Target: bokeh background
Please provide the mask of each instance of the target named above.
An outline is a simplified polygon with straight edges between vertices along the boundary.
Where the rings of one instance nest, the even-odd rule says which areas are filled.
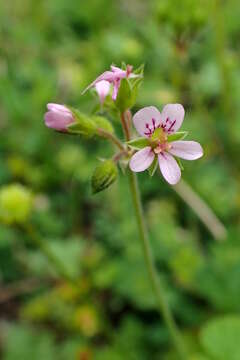
[[[47,102],[65,103],[90,113],[98,101],[90,92],[81,97],[83,88],[112,63],[119,65],[124,61],[135,66],[145,63],[145,77],[134,111],[145,105],[155,105],[160,108],[166,103],[177,102],[184,104],[186,114],[183,129],[191,131],[189,138],[199,141],[203,146],[205,154],[200,161],[184,163],[184,187],[173,189],[157,174],[151,180],[146,172],[139,175],[147,223],[151,233],[151,242],[159,271],[162,277],[170,305],[194,360],[240,360],[240,354],[240,182],[240,100],[240,46],[240,5],[238,0],[147,0],[118,1],[104,0],[10,0],[0,2],[0,294],[0,351],[2,360],[69,360],[114,360],[177,359],[166,329],[155,308],[155,303],[145,270],[126,178],[121,174],[116,184],[104,192],[92,197],[89,183],[98,158],[110,156],[113,148],[103,141],[87,141],[57,133],[45,128],[43,118]],[[69,273],[79,279],[77,287],[61,278],[32,239],[43,239],[59,259],[63,261]],[[199,198],[218,216],[221,226],[211,217]],[[207,222],[207,227],[201,220],[201,213]],[[115,120],[114,125],[119,130],[119,124]]]

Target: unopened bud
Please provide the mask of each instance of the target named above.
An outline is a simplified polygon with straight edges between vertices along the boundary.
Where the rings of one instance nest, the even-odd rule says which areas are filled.
[[[68,126],[73,123],[75,122],[73,114],[70,109],[69,110],[66,106],[52,103],[48,103],[50,104],[47,104],[48,112],[44,115],[45,125],[48,127],[56,130],[62,132],[67,132]]]
[[[117,167],[114,161],[112,160],[106,160],[101,163],[101,164],[97,166],[93,174],[91,181],[92,192],[95,194],[109,187],[117,178],[118,172]]]

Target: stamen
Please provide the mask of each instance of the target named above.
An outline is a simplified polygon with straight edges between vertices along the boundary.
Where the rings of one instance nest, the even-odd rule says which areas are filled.
[[[171,124],[169,128],[168,127],[168,132],[171,132],[175,130],[173,128],[176,122],[176,121],[175,119],[172,123],[171,121]]]
[[[158,125],[156,128],[156,121],[153,117],[151,120],[152,124],[151,129],[149,123],[147,123],[146,122],[145,127],[148,131],[143,133],[145,134],[145,135],[150,137],[154,132],[157,127],[159,127]]]

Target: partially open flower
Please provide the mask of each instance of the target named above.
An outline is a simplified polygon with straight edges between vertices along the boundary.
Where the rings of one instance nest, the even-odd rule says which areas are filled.
[[[184,141],[180,140],[176,141],[171,141],[174,139],[173,134],[175,134],[182,124],[184,117],[184,107],[180,104],[169,104],[164,107],[161,114],[156,107],[152,106],[146,107],[140,110],[134,115],[133,120],[134,125],[139,134],[148,140],[145,147],[135,153],[132,157],[129,164],[131,170],[135,172],[140,172],[146,170],[153,162],[156,156],[158,157],[158,163],[162,174],[166,181],[173,185],[179,181],[181,176],[181,171],[177,162],[173,156],[188,160],[194,160],[200,158],[203,154],[203,150],[200,144],[194,141]]]
[[[96,83],[95,87],[99,97],[101,105],[102,103],[103,105],[106,96],[107,96],[110,90],[110,83],[107,81],[103,80],[101,81]]]
[[[109,84],[113,84],[113,88],[112,99],[115,101],[117,97],[119,86],[120,88],[121,79],[126,78],[131,78],[139,76],[137,75],[132,73],[132,68],[134,68],[130,65],[127,65],[127,67],[125,71],[120,68],[112,65],[111,67],[111,71],[106,71],[96,78],[82,93],[83,94],[89,89],[92,87],[97,86],[100,82],[105,81],[109,83]]]
[[[72,113],[66,106],[52,103],[48,103],[47,106],[48,112],[47,112],[44,117],[46,127],[52,128],[58,131],[63,132],[67,132],[67,126],[75,122],[75,121],[74,117]]]

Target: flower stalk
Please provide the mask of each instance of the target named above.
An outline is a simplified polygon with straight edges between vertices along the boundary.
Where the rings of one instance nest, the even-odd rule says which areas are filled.
[[[112,143],[118,147],[119,149],[120,150],[125,152],[126,150],[122,142],[113,134],[101,128],[97,128],[99,129],[97,131],[99,136],[109,139]]]
[[[165,322],[168,329],[174,345],[179,356],[179,359],[183,360],[187,360],[187,353],[180,333],[175,322],[168,304],[164,291],[163,287],[157,273],[151,249],[150,244],[147,227],[145,222],[142,204],[140,194],[137,177],[135,173],[129,170],[128,172],[129,184],[131,194],[136,217],[139,233],[140,238],[143,250],[143,252],[146,268],[148,273],[152,288],[156,298],[159,313],[161,314]],[[124,112],[121,116],[122,124],[125,123],[125,117]],[[131,138],[127,138],[128,134],[123,127],[125,135],[127,142]]]

